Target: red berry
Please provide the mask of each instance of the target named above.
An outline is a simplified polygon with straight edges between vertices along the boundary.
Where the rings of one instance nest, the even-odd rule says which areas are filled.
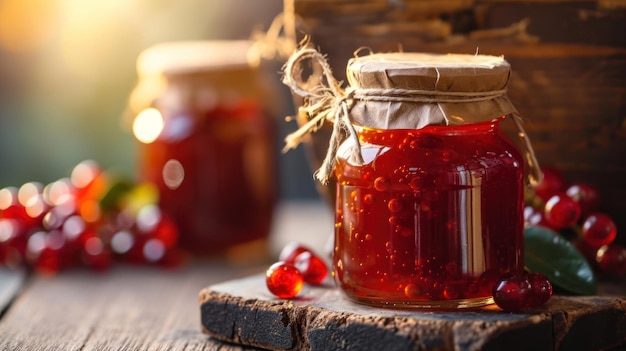
[[[564,194],[557,194],[549,198],[545,205],[544,212],[545,219],[549,225],[555,229],[560,229],[572,226],[577,222],[580,217],[580,207],[578,203]]]
[[[531,293],[527,301],[528,307],[533,308],[539,307],[545,304],[551,297],[553,292],[552,285],[548,278],[544,275],[538,272],[533,272],[528,274],[527,273],[527,278],[530,283],[531,287]]]
[[[266,284],[271,293],[280,298],[287,299],[295,297],[302,289],[304,282],[304,278],[301,272],[291,264],[283,262],[276,262],[267,269],[266,274]]]
[[[294,241],[295,242],[291,242],[284,246],[279,255],[278,260],[284,262],[290,263],[294,263],[296,258],[300,253],[307,252],[312,252],[312,250],[305,246],[299,243]]]
[[[618,244],[612,244],[601,247],[598,251],[596,258],[598,264],[601,270],[605,273],[616,275],[622,275],[626,274],[626,248]]]
[[[493,295],[494,301],[502,310],[513,312],[518,312],[528,307],[529,298],[532,292],[532,287],[529,281],[525,275],[512,273],[505,273],[497,282],[493,289]]]
[[[552,196],[565,190],[565,180],[563,175],[558,169],[550,167],[542,167],[543,179],[537,184],[533,188],[536,195],[544,201],[546,201]]]
[[[146,205],[139,210],[136,219],[136,225],[138,233],[149,237],[159,239],[167,250],[176,246],[179,238],[179,231],[173,219],[156,205]]]
[[[586,216],[593,212],[597,210],[600,200],[599,192],[596,188],[589,184],[579,182],[571,184],[566,190],[566,195],[578,202],[580,206],[582,215]]]
[[[607,215],[600,213],[595,213],[588,216],[584,221],[582,225],[582,237],[591,247],[599,247],[611,244],[615,239],[617,232],[616,226],[613,220]]]
[[[326,278],[328,273],[328,269],[326,263],[320,258],[316,255],[310,251],[304,251],[296,256],[294,261],[294,265],[303,275],[305,282],[315,285],[321,284]]]

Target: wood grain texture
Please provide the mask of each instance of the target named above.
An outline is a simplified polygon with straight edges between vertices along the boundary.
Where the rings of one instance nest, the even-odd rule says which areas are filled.
[[[181,351],[204,350],[247,350],[241,347],[214,341],[201,333],[199,312],[197,306],[197,292],[208,282],[215,282],[256,271],[260,268],[235,268],[220,262],[200,262],[175,271],[165,271],[159,268],[139,267],[121,267],[102,275],[84,271],[72,271],[48,278],[35,277],[28,282],[23,292],[10,307],[0,322],[0,350],[34,350],[38,351],[51,350],[164,350]]]
[[[556,296],[545,306],[528,313],[505,313],[493,306],[485,308],[455,312],[372,308],[351,302],[337,289],[329,284],[319,287],[308,287],[296,300],[280,300],[273,297],[265,287],[263,274],[208,287],[200,293],[201,318],[204,332],[218,339],[275,350],[447,350],[597,350],[626,345],[626,298],[615,296],[570,297]]]
[[[178,270],[169,271],[154,267],[117,266],[111,273],[99,274],[81,270],[62,273],[54,277],[31,276],[22,286],[21,292],[11,291],[9,301],[18,294],[0,320],[0,351],[44,351],[51,350],[112,351],[122,350],[195,351],[237,351],[256,350],[256,348],[225,343],[213,339],[202,333],[198,303],[198,292],[206,286],[263,271],[270,263],[243,264],[248,260],[232,256],[228,261],[216,259],[192,262]],[[289,241],[296,240],[321,252],[333,227],[332,214],[327,205],[318,201],[302,202],[284,202],[277,206],[275,219],[268,249],[273,257]]]

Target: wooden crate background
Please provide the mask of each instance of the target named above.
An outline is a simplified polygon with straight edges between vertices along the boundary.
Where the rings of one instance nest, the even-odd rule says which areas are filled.
[[[617,219],[620,240],[626,244],[626,1],[580,1],[432,0],[294,0],[294,11],[303,20],[304,26],[298,33],[310,35],[312,40],[328,58],[336,76],[344,80],[346,62],[359,47],[366,46],[375,51],[413,51],[471,53],[502,55],[511,63],[513,72],[508,95],[527,121],[525,126],[537,153],[540,164],[560,168],[570,180],[591,182],[600,188],[603,210]]]

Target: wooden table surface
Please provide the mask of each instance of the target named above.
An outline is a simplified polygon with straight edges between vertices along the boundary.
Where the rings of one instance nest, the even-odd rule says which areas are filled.
[[[195,260],[177,270],[166,270],[161,268],[117,265],[108,273],[100,274],[78,269],[65,272],[53,277],[26,276],[18,272],[0,271],[0,350],[182,350],[256,350],[249,347],[242,347],[217,341],[202,333],[198,295],[203,288],[222,282],[258,274],[266,269],[269,261],[258,261],[246,264],[237,264],[219,259]],[[284,203],[278,207],[275,224],[270,241],[268,257],[274,257],[285,243],[294,239],[322,251],[332,230],[332,219],[330,211],[320,203]]]
[[[198,295],[201,289],[209,285],[258,273],[267,269],[267,262],[254,262],[243,265],[219,259],[204,259],[195,261],[175,270],[166,270],[162,268],[115,265],[111,271],[101,274],[79,269],[65,272],[53,277],[29,276],[0,269],[0,350],[82,350],[181,350],[252,350],[216,341],[201,332],[200,314]],[[269,245],[270,256],[274,255],[280,247],[293,238],[314,247],[323,247],[332,228],[331,213],[321,203],[305,203],[281,204],[277,209],[276,220]]]

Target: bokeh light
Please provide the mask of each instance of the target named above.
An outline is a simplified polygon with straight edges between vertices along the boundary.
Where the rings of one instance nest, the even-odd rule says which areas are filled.
[[[140,112],[135,119],[133,123],[133,134],[141,143],[150,143],[157,139],[164,127],[164,122],[161,114],[156,108],[147,108]]]

